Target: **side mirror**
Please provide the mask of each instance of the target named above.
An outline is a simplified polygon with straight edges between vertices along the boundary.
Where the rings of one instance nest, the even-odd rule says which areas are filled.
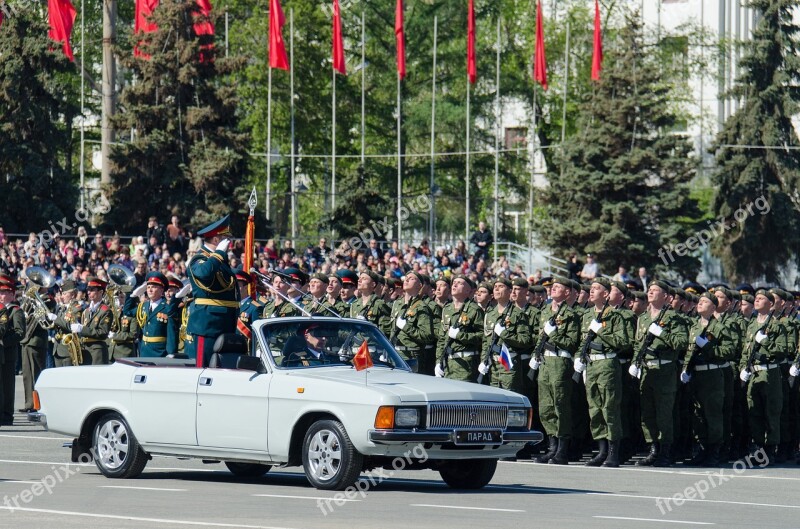
[[[258,373],[265,373],[266,371],[262,362],[260,358],[246,355],[241,355],[237,360],[236,369],[252,371]]]

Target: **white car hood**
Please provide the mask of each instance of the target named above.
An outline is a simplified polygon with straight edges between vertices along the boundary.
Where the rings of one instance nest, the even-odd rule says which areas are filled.
[[[305,378],[329,380],[355,386],[365,386],[365,382],[369,387],[397,397],[404,403],[420,403],[432,401],[443,401],[462,400],[480,402],[499,402],[512,405],[530,405],[525,397],[509,391],[473,383],[457,381],[412,373],[403,370],[377,369],[369,369],[367,373],[349,368],[315,368],[294,371],[290,374]]]

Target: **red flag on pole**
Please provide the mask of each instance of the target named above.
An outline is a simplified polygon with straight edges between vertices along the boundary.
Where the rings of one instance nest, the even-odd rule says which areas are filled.
[[[270,67],[285,70],[289,70],[289,65],[284,42],[282,35],[282,29],[285,24],[285,17],[279,0],[270,0],[270,29],[269,52]]]
[[[74,61],[74,57],[70,43],[70,38],[77,12],[76,11],[70,0],[48,0],[49,23],[50,27],[48,35],[54,41],[63,43],[63,51],[65,55],[70,61]]]
[[[194,26],[195,34],[201,38],[201,42],[208,41],[200,45],[200,62],[204,62],[208,60],[213,61],[213,55],[210,54],[210,50],[213,49],[213,38],[215,31],[214,26],[210,19],[211,18],[212,6],[210,0],[195,0],[199,10],[199,16],[197,16]],[[211,36],[212,38],[203,40],[202,36]]]
[[[403,0],[397,0],[396,5],[395,30],[397,55],[397,69],[400,79],[404,79],[406,74],[405,48],[404,35],[404,25]]]
[[[602,40],[601,20],[598,0],[595,0],[594,36],[594,44],[592,66],[591,79],[595,81],[599,81],[602,68],[603,55]]]
[[[356,370],[359,371],[374,366],[368,347],[368,343],[366,339],[359,348],[356,354],[353,358],[353,364]]]
[[[540,83],[545,91],[548,87],[547,78],[547,70],[545,50],[543,25],[541,4],[541,0],[537,2],[536,22],[535,43],[534,79]]]
[[[467,23],[468,27],[467,44],[467,71],[469,82],[474,84],[477,80],[477,66],[475,44],[475,28],[474,5],[473,0],[468,0],[468,19]]]
[[[144,33],[145,34],[155,32],[158,28],[157,24],[149,19],[158,5],[159,0],[136,0],[135,7],[135,19],[134,34]],[[139,57],[150,58],[149,54],[140,51],[137,43],[134,47],[134,56]]]
[[[346,76],[346,71],[344,51],[342,31],[341,24],[340,9],[338,0],[333,0],[333,68],[340,73]]]

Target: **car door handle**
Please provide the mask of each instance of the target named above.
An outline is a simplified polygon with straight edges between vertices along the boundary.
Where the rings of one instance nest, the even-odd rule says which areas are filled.
[[[146,375],[135,375],[134,378],[134,383],[142,384],[146,383],[147,378]]]
[[[213,379],[208,377],[200,377],[199,382],[200,385],[207,386],[211,386]]]

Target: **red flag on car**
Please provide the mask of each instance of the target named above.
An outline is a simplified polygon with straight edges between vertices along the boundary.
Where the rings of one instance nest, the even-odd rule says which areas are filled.
[[[356,370],[359,371],[374,366],[368,347],[368,343],[366,339],[359,348],[356,354],[353,358],[353,364]]]
[[[541,4],[541,0],[537,2],[535,42],[534,80],[541,84],[544,90],[548,89],[547,76],[547,70],[545,50],[543,25]]]
[[[70,38],[76,16],[76,11],[70,0],[48,0],[49,23],[50,27],[48,35],[54,41],[63,43],[63,51],[65,55],[70,61],[74,61],[74,57],[70,43]]]
[[[397,55],[397,69],[400,79],[404,79],[406,74],[405,48],[404,37],[404,25],[403,0],[397,0],[396,5],[395,30]]]
[[[595,81],[599,81],[602,68],[603,54],[601,26],[601,20],[598,0],[595,0],[594,36],[594,44],[592,66],[591,79]]]
[[[346,75],[346,70],[341,22],[340,9],[338,0],[333,0],[333,68],[341,74]]]
[[[467,44],[467,71],[469,82],[474,84],[477,80],[477,66],[475,44],[475,28],[474,5],[473,0],[468,0],[468,19],[467,23],[468,27]]]

